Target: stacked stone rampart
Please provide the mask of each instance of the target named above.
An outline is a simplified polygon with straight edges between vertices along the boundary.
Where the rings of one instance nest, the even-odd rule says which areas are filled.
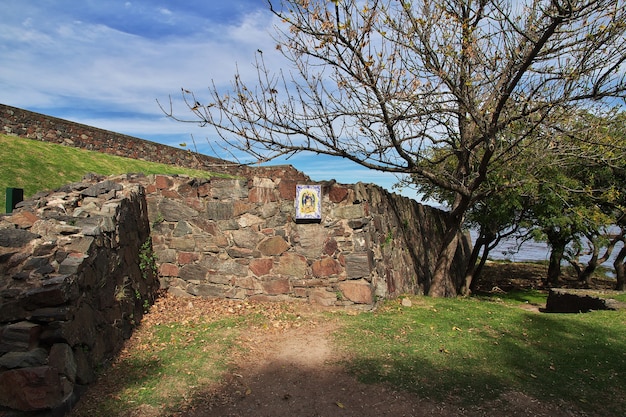
[[[365,184],[343,185],[332,182],[322,184],[322,219],[318,222],[298,222],[295,218],[294,200],[297,182],[284,175],[273,178],[190,180],[180,177],[157,176],[153,184],[146,184],[154,250],[158,259],[162,286],[178,296],[198,296],[243,299],[278,300],[301,300],[329,306],[361,306],[370,309],[377,299],[392,297],[402,293],[421,293],[431,277],[437,248],[441,241],[444,213],[400,196],[388,193],[379,187]],[[462,256],[457,261],[460,270]]]
[[[13,214],[0,216],[0,415],[3,407],[24,411],[62,409],[70,404],[79,387],[94,381],[94,369],[116,354],[146,309],[153,303],[158,287],[158,280],[150,267],[150,238],[144,189],[138,184],[125,186],[112,181],[86,181],[70,185],[55,192],[43,193],[23,203]]]

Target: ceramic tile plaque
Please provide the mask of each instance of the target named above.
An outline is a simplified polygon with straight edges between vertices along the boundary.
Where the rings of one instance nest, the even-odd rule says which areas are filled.
[[[295,203],[296,215],[296,220],[312,220],[321,219],[321,185],[296,185],[296,199]]]

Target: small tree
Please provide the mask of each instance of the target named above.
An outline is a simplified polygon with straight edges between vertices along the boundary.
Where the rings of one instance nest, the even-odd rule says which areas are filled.
[[[272,72],[265,64],[262,52],[257,55],[257,83],[248,84],[236,73],[231,91],[223,92],[213,85],[209,102],[183,89],[183,97],[197,122],[215,127],[227,146],[252,154],[261,161],[304,151],[343,157],[371,169],[414,176],[452,194],[449,216],[431,282],[425,284],[431,296],[455,296],[463,286],[463,277],[454,277],[450,270],[467,210],[484,197],[482,189],[493,163],[511,161],[521,145],[535,129],[551,119],[565,117],[573,107],[600,103],[624,95],[625,24],[626,18],[622,0],[532,0],[513,4],[503,0],[362,0],[269,0],[270,11],[282,22],[277,31],[277,47],[292,64],[292,70]],[[515,125],[517,137],[505,134]],[[171,109],[166,113],[178,120],[190,120],[175,116]]]

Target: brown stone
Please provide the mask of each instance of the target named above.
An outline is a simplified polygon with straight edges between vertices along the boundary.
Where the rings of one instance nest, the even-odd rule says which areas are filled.
[[[320,278],[321,277],[328,277],[340,274],[343,270],[340,264],[335,260],[331,258],[323,258],[323,259],[313,262],[312,266],[312,270],[313,276]]]
[[[16,369],[0,373],[0,405],[14,409],[24,411],[31,411],[56,408],[62,403],[68,393],[64,393],[64,387],[56,369],[49,366],[36,367]]]
[[[204,199],[200,198],[192,197],[188,197],[184,199],[185,203],[185,204],[192,208],[198,212],[203,212],[205,209],[205,204]]]
[[[74,354],[70,346],[64,343],[57,343],[52,346],[49,355],[49,365],[58,370],[59,372],[67,377],[70,382],[76,382],[77,366],[74,356]]]
[[[254,205],[241,201],[235,201],[233,204],[233,214],[234,216],[238,216],[251,210],[253,206]]]
[[[339,284],[339,289],[342,293],[345,298],[355,303],[364,304],[373,304],[373,296],[372,289],[369,283],[365,281],[344,281]]]
[[[273,188],[255,187],[250,190],[249,195],[249,201],[253,203],[260,203],[262,204],[277,201],[277,197],[275,193]]]
[[[41,325],[26,321],[19,322],[7,325],[0,333],[0,353],[11,351],[26,351],[32,349],[38,345],[38,339],[42,329]]]
[[[287,294],[290,292],[289,278],[278,278],[276,279],[272,279],[267,281],[263,281],[262,284],[263,292],[270,295]]]
[[[33,213],[29,211],[22,211],[16,213],[9,217],[9,221],[10,221],[16,225],[21,228],[30,228],[39,218]]]
[[[273,266],[274,262],[272,258],[262,258],[260,259],[254,259],[250,261],[249,268],[254,275],[258,277],[266,275],[271,271]]]
[[[303,278],[306,274],[308,265],[307,260],[304,256],[289,252],[287,252],[280,256],[278,264],[275,268],[274,271],[275,274],[284,275],[297,278]]]
[[[171,188],[169,187],[173,186],[173,182],[171,178],[167,176],[161,175],[156,175],[155,177],[155,181],[154,183],[157,188],[161,190]]]
[[[162,276],[177,277],[179,276],[179,269],[177,265],[169,263],[162,263],[160,267],[159,272]]]
[[[314,304],[318,304],[324,306],[333,306],[337,300],[337,295],[333,292],[328,291],[322,288],[317,288],[315,289],[311,289],[308,293],[309,302]]]
[[[245,248],[235,247],[231,247],[226,249],[227,254],[232,258],[250,258],[254,257],[257,252],[251,249]]]
[[[296,189],[297,181],[286,179],[283,178],[280,182],[278,187],[279,189],[279,194],[282,199],[290,200],[294,200],[296,195]]]
[[[331,188],[328,193],[329,199],[334,203],[338,203],[344,200],[348,194],[349,192],[347,188],[345,187],[335,185],[335,186],[331,187]]]
[[[181,279],[188,280],[200,281],[206,279],[206,277],[208,272],[207,268],[197,264],[188,264],[181,267],[179,272],[179,276]]]
[[[269,256],[280,255],[286,251],[289,247],[289,245],[282,237],[278,236],[274,236],[269,238],[262,241],[258,246],[259,251],[265,256]]]
[[[371,268],[368,255],[365,253],[356,253],[345,256],[345,260],[347,277],[349,279],[366,278],[370,276],[371,272]]]
[[[184,265],[186,264],[190,264],[198,260],[200,255],[196,252],[178,252],[177,256],[177,260],[178,264]]]
[[[178,192],[174,190],[169,190],[165,189],[161,191],[161,195],[169,199],[179,199],[182,197],[181,196]]]
[[[323,253],[329,256],[330,256],[334,255],[337,251],[338,247],[338,244],[336,240],[332,238],[330,238],[326,240],[324,244]]]

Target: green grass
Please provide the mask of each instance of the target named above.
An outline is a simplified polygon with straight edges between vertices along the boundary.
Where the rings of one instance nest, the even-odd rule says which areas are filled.
[[[454,399],[463,404],[479,404],[512,389],[545,401],[564,401],[599,415],[620,415],[626,407],[623,391],[626,380],[626,312],[595,312],[584,314],[543,314],[522,309],[519,305],[523,300],[445,299],[413,298],[413,307],[405,308],[396,301],[390,301],[380,311],[346,318],[346,324],[338,339],[352,357],[345,365],[364,382],[383,382],[437,401]]]
[[[2,169],[0,171],[0,199],[2,203],[1,212],[5,211],[6,188],[24,188],[24,197],[27,198],[40,191],[56,189],[68,183],[80,181],[85,174],[92,173],[107,175],[116,175],[128,173],[161,174],[182,174],[194,177],[217,177],[226,175],[170,165],[153,163],[130,158],[126,158],[70,147],[5,135],[0,135],[0,157]]]
[[[592,416],[622,416],[626,405],[623,389],[626,382],[626,311],[593,312],[585,314],[547,314],[522,308],[530,302],[545,303],[545,296],[531,291],[526,297],[521,290],[515,297],[476,297],[461,299],[439,299],[411,296],[413,307],[403,307],[399,300],[387,301],[374,312],[355,314],[333,313],[332,319],[339,323],[339,330],[335,335],[336,347],[348,354],[342,364],[361,381],[367,383],[386,383],[397,389],[415,393],[421,398],[465,407],[493,400],[503,393],[514,391],[573,410],[582,410]],[[133,410],[148,407],[164,415],[200,401],[209,401],[209,388],[234,364],[243,347],[238,342],[249,328],[272,328],[272,322],[296,322],[307,318],[290,311],[280,312],[282,306],[270,307],[279,313],[265,313],[262,306],[247,316],[219,318],[213,321],[187,320],[156,325],[150,328],[140,328],[134,336],[138,341],[100,377],[106,383],[93,386],[95,402],[81,407],[71,416],[126,415]]]
[[[240,330],[236,328],[245,320],[241,318],[228,318],[217,322],[195,321],[180,323],[169,323],[156,325],[147,330],[142,331],[136,336],[139,340],[128,354],[124,354],[108,369],[100,374],[100,383],[93,388],[98,390],[97,400],[74,411],[75,417],[102,415],[123,415],[140,406],[147,406],[165,413],[178,410],[181,405],[207,387],[219,380],[224,371],[228,368],[231,355],[239,349],[236,341]]]

